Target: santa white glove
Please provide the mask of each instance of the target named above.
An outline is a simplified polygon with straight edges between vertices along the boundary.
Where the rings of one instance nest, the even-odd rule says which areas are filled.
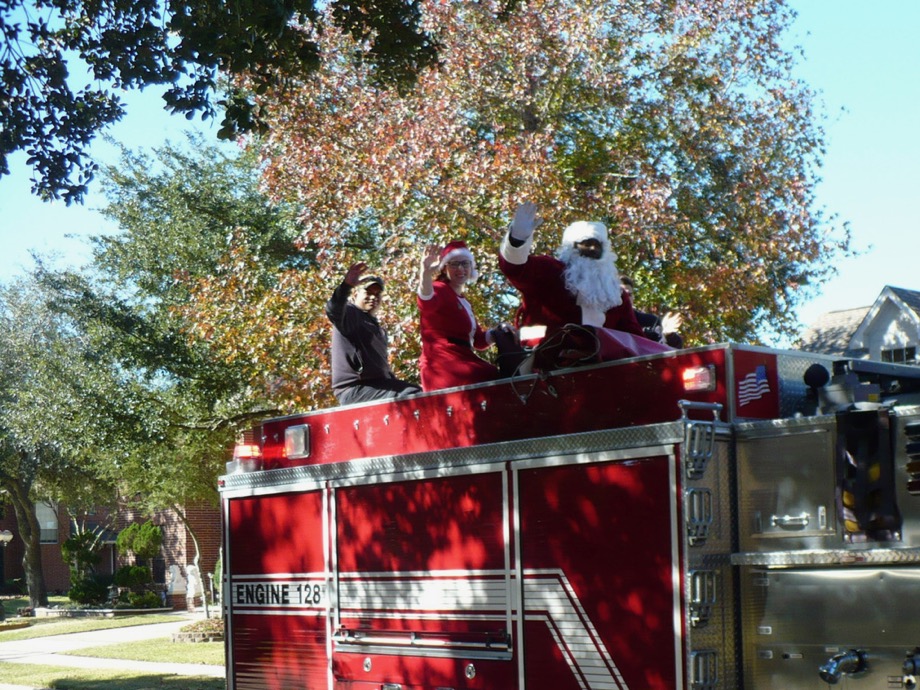
[[[531,202],[526,202],[516,208],[509,230],[512,238],[519,241],[524,241],[531,237],[534,232],[542,223],[544,220],[536,215],[537,209],[536,205]]]
[[[674,312],[667,312],[661,319],[662,333],[666,334],[677,333],[677,332],[682,324],[682,315]]]

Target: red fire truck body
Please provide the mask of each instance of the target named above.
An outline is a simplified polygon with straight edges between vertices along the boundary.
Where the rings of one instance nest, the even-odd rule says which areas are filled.
[[[920,640],[916,594],[920,576],[920,463],[920,410],[912,405],[919,370],[903,366],[832,360],[818,355],[735,345],[717,345],[532,375],[385,402],[356,405],[266,421],[256,429],[256,446],[238,455],[220,480],[225,534],[223,582],[229,690],[647,690],[822,687],[842,680],[860,688],[912,687]],[[813,365],[822,365],[834,378],[820,380]]]

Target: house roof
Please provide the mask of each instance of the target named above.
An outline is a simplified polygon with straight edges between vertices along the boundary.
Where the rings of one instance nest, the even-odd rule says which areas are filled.
[[[852,336],[870,311],[871,305],[849,309],[829,312],[822,315],[803,333],[800,348],[805,351],[836,355],[846,355],[850,352],[849,344]]]
[[[900,299],[920,318],[920,291],[910,290],[889,286],[885,286]]]
[[[829,312],[822,315],[804,332],[800,345],[802,350],[834,355],[855,356],[865,355],[865,350],[858,347],[860,339],[854,337],[861,331],[865,330],[887,300],[891,300],[912,311],[916,317],[920,320],[920,291],[912,290],[885,285],[873,305]]]

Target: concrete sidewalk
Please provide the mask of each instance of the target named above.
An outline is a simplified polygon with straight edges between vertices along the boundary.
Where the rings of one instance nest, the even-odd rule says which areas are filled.
[[[191,676],[225,677],[225,667],[219,666],[168,662],[168,659],[161,662],[146,662],[118,659],[73,656],[67,653],[84,648],[159,638],[169,641],[172,634],[197,619],[178,614],[175,622],[141,625],[87,632],[75,633],[0,643],[0,663],[8,662],[90,669],[122,669],[134,672],[145,671],[152,673]],[[27,690],[27,686],[8,685],[0,684],[0,690]],[[164,656],[168,657],[170,647],[164,643]]]

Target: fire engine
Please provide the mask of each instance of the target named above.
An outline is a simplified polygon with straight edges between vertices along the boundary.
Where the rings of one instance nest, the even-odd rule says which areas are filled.
[[[815,689],[837,684],[855,690],[915,688],[920,666],[920,367],[745,345],[721,344],[522,375],[484,384],[265,420],[237,450],[220,482],[224,538],[223,590],[229,690],[656,690]]]

